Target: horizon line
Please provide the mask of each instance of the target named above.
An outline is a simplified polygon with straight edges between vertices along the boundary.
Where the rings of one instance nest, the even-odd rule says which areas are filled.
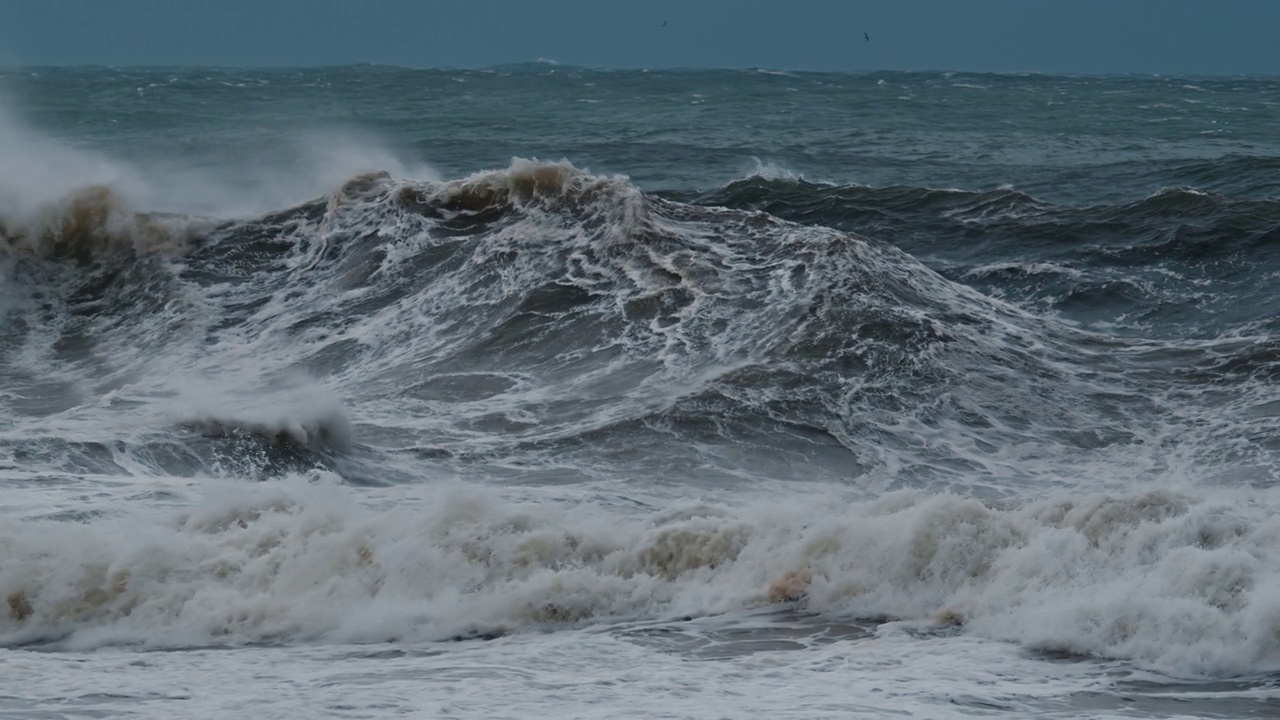
[[[535,66],[572,70],[632,72],[729,72],[760,71],[814,75],[867,75],[880,73],[903,74],[936,74],[959,73],[970,75],[1080,77],[1152,77],[1243,78],[1280,78],[1280,73],[1270,72],[1248,73],[1121,71],[985,70],[931,68],[915,69],[866,68],[841,70],[773,67],[761,65],[727,66],[598,66],[563,63],[543,58],[477,66],[426,65],[422,66],[380,62],[360,62],[325,64],[225,64],[199,63],[141,63],[121,64],[99,63],[58,63],[24,64],[0,62],[0,70],[75,69],[157,70],[166,69],[249,70],[315,70],[349,68],[384,68],[414,71],[444,71],[481,72]]]

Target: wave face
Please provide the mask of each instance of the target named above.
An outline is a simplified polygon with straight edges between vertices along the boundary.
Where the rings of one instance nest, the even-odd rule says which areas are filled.
[[[1100,335],[1026,312],[941,276],[892,246],[818,226],[792,224],[763,214],[648,197],[624,178],[591,175],[568,165],[518,161],[508,168],[446,183],[396,180],[382,173],[355,177],[329,198],[248,222],[225,222],[192,239],[192,220],[165,231],[138,218],[123,224],[106,210],[84,211],[80,194],[64,201],[75,224],[59,226],[34,258],[26,235],[14,239],[14,284],[62,290],[52,324],[49,305],[14,309],[8,314],[15,356],[32,356],[31,377],[65,374],[66,383],[22,385],[7,408],[14,417],[45,418],[31,425],[60,472],[83,465],[109,472],[118,463],[98,449],[123,440],[144,449],[158,472],[210,471],[247,441],[269,453],[349,456],[355,447],[349,411],[369,419],[358,448],[450,460],[449,464],[557,468],[581,477],[668,477],[675,482],[740,483],[791,478],[856,482],[870,488],[947,486],[1000,497],[1020,485],[1058,482],[1077,451],[1155,446],[1205,412],[1234,414],[1235,432],[1253,434],[1259,379],[1272,377],[1274,348],[1266,337],[1160,343]],[[76,408],[116,404],[129,419],[127,435],[90,413],[81,432],[40,422],[74,422]],[[960,277],[1007,273],[1015,281],[1069,271],[1009,264],[965,270]],[[346,468],[367,482],[384,483],[382,462],[371,456]],[[179,430],[203,438],[195,455],[172,446]],[[1174,398],[1204,392],[1212,379],[1214,400],[1191,408]],[[1222,449],[1207,441],[1186,452],[1216,458]]]
[[[0,143],[16,161],[0,192],[0,548],[0,645],[71,651],[105,646],[287,648],[350,643],[418,644],[597,628],[688,652],[731,635],[689,633],[682,623],[745,622],[765,642],[801,635],[818,644],[835,622],[866,644],[899,636],[946,649],[971,639],[1179,677],[1255,677],[1280,672],[1280,559],[1275,544],[1280,417],[1275,156],[1237,148],[1260,139],[1191,138],[1191,131],[1141,147],[1054,111],[1032,120],[1044,158],[982,153],[945,125],[932,140],[909,124],[890,138],[880,124],[919,116],[881,108],[840,140],[820,108],[836,97],[903,103],[990,93],[960,114],[995,118],[1024,93],[1093,98],[1126,83],[1149,107],[1199,129],[1200,115],[1160,106],[1166,96],[1209,91],[1217,108],[1276,90],[1247,79],[1194,91],[1165,80],[926,76],[802,76],[719,72],[666,74],[667,96],[724,101],[721,134],[675,136],[658,123],[614,147],[580,136],[563,153],[625,166],[646,146],[688,157],[655,181],[658,160],[638,160],[635,176],[589,171],[570,161],[504,160],[491,171],[450,173],[413,164],[355,133],[323,133],[262,160],[191,170],[111,146],[71,149],[4,119]],[[345,101],[388,99],[412,80],[429,89],[482,85],[445,134],[456,147],[500,98],[593,94],[603,104],[659,92],[647,74],[516,67],[475,74],[361,68],[264,75],[284,109],[303,102],[302,82],[325,81]],[[90,80],[139,89],[133,101],[181,115],[184,104],[240,97],[229,73],[63,70],[14,83],[64,90]],[[777,152],[731,120],[760,97],[813,110],[794,137],[829,148]],[[1063,122],[1097,145],[1080,159],[1052,155]],[[958,173],[968,163],[972,174],[948,183],[919,181],[922,168]],[[836,177],[860,147],[867,174]],[[736,165],[716,143],[736,137],[746,149]],[[386,122],[440,128],[429,114],[412,122],[387,109]],[[1108,172],[1130,184],[1104,193]],[[557,119],[554,104],[529,109]]]

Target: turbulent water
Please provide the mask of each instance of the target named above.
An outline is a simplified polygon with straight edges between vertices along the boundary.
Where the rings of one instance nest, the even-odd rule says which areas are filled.
[[[393,716],[523,717],[924,716],[1273,716],[1280,712],[1280,82],[1277,78],[1077,77],[900,73],[829,75],[752,71],[610,72],[535,64],[473,72],[362,67],[296,70],[8,68],[0,85],[0,705],[6,717]]]

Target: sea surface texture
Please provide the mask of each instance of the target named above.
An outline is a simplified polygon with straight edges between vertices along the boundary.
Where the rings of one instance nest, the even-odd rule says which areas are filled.
[[[1280,78],[1086,77],[944,73],[796,74],[767,71],[608,71],[537,64],[476,71],[353,67],[289,70],[10,68],[0,72],[0,717],[974,717],[1276,717],[1280,708]]]

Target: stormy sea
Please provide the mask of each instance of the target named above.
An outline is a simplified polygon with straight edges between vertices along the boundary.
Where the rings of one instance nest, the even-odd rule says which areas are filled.
[[[1276,717],[1280,704],[1280,78],[601,70],[537,63],[480,70],[120,68],[0,68],[0,718],[175,717]]]

